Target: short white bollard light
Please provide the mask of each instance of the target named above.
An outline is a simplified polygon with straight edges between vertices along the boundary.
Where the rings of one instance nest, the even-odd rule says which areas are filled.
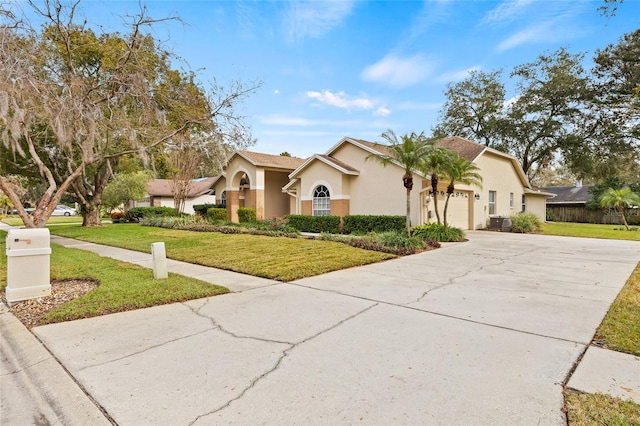
[[[168,278],[168,273],[167,266],[165,245],[164,242],[157,242],[151,244],[151,248],[153,261],[153,265],[154,279],[164,279]]]
[[[50,272],[50,236],[48,228],[41,229],[10,229],[7,234],[6,241],[7,269],[7,284],[5,296],[10,307],[14,302],[43,297],[51,295]]]

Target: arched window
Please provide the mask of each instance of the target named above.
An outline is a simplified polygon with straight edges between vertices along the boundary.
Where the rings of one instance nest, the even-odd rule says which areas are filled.
[[[330,195],[329,191],[327,187],[323,185],[320,185],[315,188],[313,196],[313,205],[312,203],[313,216],[326,216],[330,215]]]
[[[222,191],[220,200],[220,204],[224,207],[226,208],[226,191]]]

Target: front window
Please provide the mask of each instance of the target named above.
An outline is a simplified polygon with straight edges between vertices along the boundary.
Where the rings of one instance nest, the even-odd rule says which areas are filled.
[[[226,191],[222,191],[221,195],[220,204],[224,207],[226,208]]]
[[[495,215],[496,213],[496,191],[489,191],[489,199],[488,203],[489,215]]]
[[[514,193],[510,193],[510,200],[509,198],[510,205],[510,209],[513,209],[514,207]]]
[[[522,212],[525,212],[526,210],[526,198],[524,194],[522,196]]]
[[[312,208],[313,212],[313,216],[326,216],[330,215],[330,194],[328,189],[324,185],[320,185],[314,190],[313,199],[313,203]]]

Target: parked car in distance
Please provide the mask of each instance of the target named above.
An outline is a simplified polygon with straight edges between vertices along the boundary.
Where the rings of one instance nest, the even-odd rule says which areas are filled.
[[[68,216],[77,215],[77,210],[74,208],[69,207],[64,205],[57,205],[52,213],[52,216]]]

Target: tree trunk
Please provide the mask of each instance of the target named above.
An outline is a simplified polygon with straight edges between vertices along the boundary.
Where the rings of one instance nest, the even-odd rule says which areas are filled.
[[[88,205],[82,206],[83,216],[83,221],[82,226],[101,226],[100,211],[100,205],[94,205],[94,203],[89,203]]]
[[[446,228],[447,226],[447,213],[450,196],[450,195],[448,192],[447,195],[445,202],[443,213],[443,223]]]
[[[407,188],[406,195],[407,193],[406,204],[406,228],[407,236],[410,236],[411,219],[410,218],[410,196],[411,190]]]
[[[622,206],[618,208],[618,210],[620,213],[624,224],[627,231],[629,231],[629,226],[626,220],[626,218],[624,212],[624,206]]]
[[[440,215],[438,210],[438,206],[437,197],[438,177],[434,174],[436,173],[432,173],[431,177],[432,197],[433,195],[434,208],[437,220],[438,225],[442,224],[441,223]]]

